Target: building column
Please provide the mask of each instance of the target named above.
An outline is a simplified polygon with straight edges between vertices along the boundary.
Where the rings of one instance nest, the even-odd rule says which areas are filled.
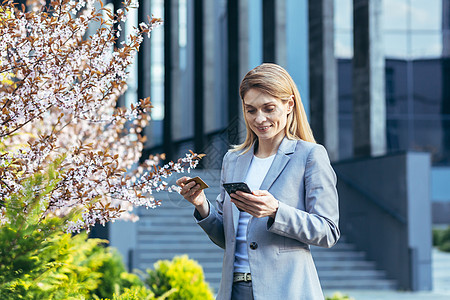
[[[151,96],[151,67],[152,69],[151,60],[152,55],[151,46],[151,40],[148,38],[144,38],[143,42],[141,43],[139,52],[138,53],[138,61],[137,66],[138,70],[137,83],[137,89],[138,99],[142,99]],[[147,18],[148,12],[151,11],[151,0],[147,0],[141,2],[138,9],[138,24],[148,21]],[[144,129],[144,134],[147,139],[144,145],[144,149],[142,153],[141,160],[146,159],[148,156],[145,150],[145,148],[152,146],[153,135],[152,124],[151,120]]]
[[[217,55],[220,55],[216,52],[215,37],[215,20],[214,1],[203,1],[203,55],[203,78],[204,85],[203,90],[204,108],[207,113],[204,115],[205,129],[205,134],[216,129],[217,120],[216,119],[216,113],[217,107],[214,91],[217,80],[215,76],[215,60],[217,60]]]
[[[337,67],[334,52],[334,0],[309,0],[308,4],[309,22],[309,63],[310,113],[311,125],[316,141],[326,147],[332,161],[338,160],[338,107],[337,84]]]
[[[262,12],[263,34],[263,62],[271,63],[275,63],[284,67],[286,67],[287,62],[286,37],[286,0],[262,0]]]
[[[450,1],[442,1],[442,43],[443,47],[442,54],[442,66],[441,64],[442,72],[442,93],[441,112],[442,118],[441,122],[442,128],[442,161],[446,163],[450,163],[450,87],[448,83],[450,80]]]
[[[381,26],[381,18],[382,0],[353,0],[353,28],[354,46],[353,69],[353,148],[354,156],[371,156],[382,155],[386,153],[386,116],[385,93],[385,67],[383,50]]]
[[[286,0],[276,0],[275,3],[275,28],[276,32],[275,39],[275,62],[282,67],[287,68],[287,37],[286,33],[287,29],[287,7]]]
[[[194,31],[194,103],[194,147],[196,152],[200,152],[204,150],[205,145],[204,126],[204,73],[204,20],[203,8],[204,2],[203,0],[194,0]]]
[[[179,51],[178,42],[179,29],[178,28],[178,0],[165,0],[164,3],[164,109],[163,132],[163,150],[166,155],[166,160],[172,160],[174,155],[173,136],[173,113],[172,104],[176,103],[177,95],[175,94],[178,90]]]
[[[263,35],[263,62],[275,63],[276,57],[276,51],[275,46],[276,42],[275,19],[275,5],[276,7],[275,1],[271,0],[262,0],[262,13]]]
[[[228,140],[231,145],[242,143],[245,137],[246,132],[243,117],[241,100],[239,94],[239,88],[241,80],[248,70],[248,0],[228,0],[227,5],[227,13],[228,67],[228,117]]]

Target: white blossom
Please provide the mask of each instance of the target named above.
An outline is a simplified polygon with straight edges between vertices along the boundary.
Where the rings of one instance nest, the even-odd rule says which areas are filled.
[[[7,151],[0,152],[0,196],[5,199],[24,190],[23,182],[37,173],[44,174],[50,164],[56,160],[60,161],[56,168],[55,188],[47,195],[48,207],[43,208],[43,213],[50,212],[59,216],[65,215],[73,208],[82,209],[81,219],[70,221],[67,225],[67,232],[75,232],[119,218],[137,220],[131,211],[133,207],[140,206],[155,208],[159,203],[151,195],[156,191],[176,189],[163,180],[174,172],[178,173],[195,167],[200,156],[190,154],[177,162],[160,167],[161,156],[151,156],[135,169],[143,148],[142,133],[149,120],[150,102],[145,98],[131,110],[116,109],[117,98],[126,91],[127,68],[133,61],[144,33],[149,33],[162,21],[154,19],[149,23],[140,23],[141,30],[134,29],[120,47],[116,49],[112,22],[125,23],[130,6],[139,4],[135,1],[126,0],[124,6],[128,9],[119,9],[115,20],[101,27],[86,40],[84,35],[89,25],[98,13],[94,5],[96,1],[75,1],[71,0],[52,10],[52,20],[42,10],[34,9],[27,18],[21,11],[17,11],[0,25],[0,82],[14,78],[14,87],[0,83],[0,107],[4,108],[0,117],[0,148],[5,147]],[[0,207],[0,225],[8,221],[5,217],[6,208]],[[122,29],[119,23],[117,28],[119,35]],[[36,186],[34,191],[39,192],[42,187]]]

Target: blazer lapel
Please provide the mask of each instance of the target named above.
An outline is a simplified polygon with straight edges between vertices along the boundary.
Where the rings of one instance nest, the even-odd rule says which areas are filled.
[[[234,167],[234,171],[232,179],[232,182],[242,182],[244,181],[251,162],[253,157],[254,151],[254,144],[253,144],[250,149],[250,150],[243,154],[237,156],[237,158],[236,163]],[[235,233],[236,235],[239,219],[240,213],[238,209],[234,203],[232,203],[233,217],[233,221]]]
[[[260,190],[269,190],[269,189],[273,183],[278,177],[283,170],[290,159],[289,155],[293,153],[295,149],[297,142],[296,140],[290,140],[285,137],[280,145],[276,155],[273,162],[266,175],[261,185]]]

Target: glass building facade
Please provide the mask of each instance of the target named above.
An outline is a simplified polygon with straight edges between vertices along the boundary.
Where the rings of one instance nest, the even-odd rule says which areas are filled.
[[[449,49],[450,25],[449,0],[391,0],[383,1],[382,22],[382,34],[385,63],[387,126],[386,132],[388,152],[408,150],[432,152],[433,165],[450,166],[450,82]],[[334,13],[335,37],[335,52],[338,64],[339,122],[339,159],[353,158],[352,127],[358,125],[352,123],[352,67],[353,45],[353,0],[335,0]],[[184,0],[178,2],[178,40],[177,51],[179,90],[177,97],[182,97],[179,102],[186,108],[178,113],[175,108],[174,117],[183,125],[174,129],[174,140],[188,139],[194,136],[194,123],[192,107],[193,102],[192,79],[193,58],[192,5]],[[226,72],[227,65],[226,52],[227,1],[213,1],[213,40],[204,42],[214,51],[214,81],[207,108],[212,117],[207,123],[206,133],[225,128],[228,120],[224,117],[227,109]],[[286,30],[285,65],[296,81],[300,89],[307,112],[309,107],[308,70],[307,47],[302,46],[306,42],[307,32],[307,2],[287,0],[285,4],[286,8]],[[153,121],[148,133],[151,137],[147,146],[153,147],[163,144],[164,97],[164,41],[163,28],[158,28],[152,33],[151,44],[151,96],[154,106],[152,114]],[[263,61],[263,41],[262,0],[248,0],[248,70]],[[164,16],[164,0],[159,0],[148,1],[152,13],[158,16]],[[303,12],[303,18],[298,18],[298,12]]]
[[[434,166],[450,166],[450,88],[448,60],[450,46],[448,41],[450,16],[448,0],[391,0],[383,1],[382,22],[382,34],[385,63],[387,130],[387,142],[388,152],[408,150],[431,152],[432,162]],[[352,124],[352,71],[353,41],[352,0],[335,0],[335,50],[338,66],[340,145],[340,158],[352,158],[352,127],[358,124]]]

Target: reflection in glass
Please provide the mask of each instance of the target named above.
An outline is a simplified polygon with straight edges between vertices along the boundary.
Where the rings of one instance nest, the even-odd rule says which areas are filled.
[[[383,1],[382,21],[383,31],[399,30],[406,31],[408,28],[408,16],[409,6],[407,0],[391,0],[387,1]]]
[[[441,119],[439,117],[437,118],[428,119],[422,118],[416,119],[414,122],[415,131],[414,129],[414,138],[412,150],[419,151],[427,152],[431,153],[433,163],[435,163],[443,160],[443,141],[442,137],[444,132],[443,131]]]
[[[347,30],[352,31],[353,29],[353,1],[351,0],[334,0],[334,25],[337,30]]]
[[[411,44],[410,57],[417,58],[431,58],[440,57],[442,52],[442,35],[440,32],[436,32],[420,33],[412,32],[411,37]]]
[[[386,33],[383,35],[383,39],[385,55],[388,58],[400,58],[405,59],[408,55],[408,46],[407,35],[404,33]]]
[[[353,136],[352,129],[353,131],[352,122],[352,115],[340,115],[339,118],[339,153],[340,159],[347,159],[353,157]]]
[[[164,76],[164,34],[163,25],[153,30],[150,41],[151,41],[151,100],[154,107],[152,110],[151,115],[153,121],[158,121],[163,120],[164,116]],[[151,10],[154,16],[163,16],[164,14],[163,0],[155,0],[151,2]],[[160,135],[163,133],[155,134]]]
[[[409,142],[408,129],[408,120],[397,118],[388,118],[387,123],[387,130],[386,134],[387,142],[387,146],[390,152],[400,151],[401,150],[408,149]]]
[[[410,2],[410,10],[411,26],[411,30],[423,30],[440,31],[442,22],[442,0],[408,0],[405,2]]]
[[[414,112],[415,116],[435,114],[437,118],[441,112],[442,92],[442,76],[441,69],[442,59],[421,59],[419,60],[414,60],[413,65],[413,84]]]
[[[386,59],[385,66],[386,86],[385,84],[386,94],[386,109],[388,116],[394,116],[405,115],[408,113],[407,80],[406,82],[407,76],[406,77],[407,69],[407,63],[405,60],[397,59]]]
[[[335,56],[338,58],[352,58],[353,56],[353,40],[352,31],[343,31],[335,33],[335,38],[334,42],[335,46]]]

